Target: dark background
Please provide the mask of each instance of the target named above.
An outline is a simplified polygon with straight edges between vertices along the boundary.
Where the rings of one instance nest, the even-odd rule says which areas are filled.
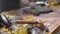
[[[0,11],[5,11],[9,10],[18,9],[20,8],[20,4],[19,0],[0,0]]]

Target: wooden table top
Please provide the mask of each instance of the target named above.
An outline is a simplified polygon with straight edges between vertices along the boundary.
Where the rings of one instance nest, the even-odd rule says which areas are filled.
[[[51,34],[54,30],[55,32],[55,28],[56,30],[60,25],[60,18],[59,13],[55,12],[51,12],[53,13],[44,14],[40,14],[40,16],[33,16],[37,18],[35,19],[40,19],[38,18],[46,20],[47,21],[43,24],[49,28],[49,34]],[[12,16],[11,15],[18,12],[15,12],[15,10],[8,12],[2,12],[8,15],[8,16]]]

